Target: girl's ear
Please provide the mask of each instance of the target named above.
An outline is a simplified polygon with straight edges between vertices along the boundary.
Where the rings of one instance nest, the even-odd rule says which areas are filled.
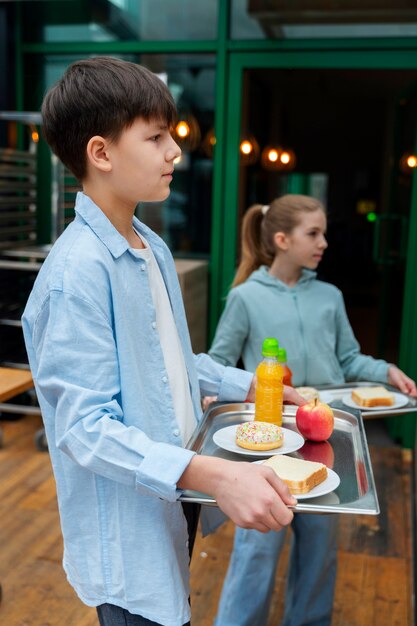
[[[273,239],[275,246],[280,250],[288,250],[289,244],[287,235],[283,232],[279,231],[274,234]]]
[[[112,165],[107,151],[108,143],[102,136],[93,136],[89,141],[86,148],[87,162],[93,167],[103,172],[110,172],[112,168]]]

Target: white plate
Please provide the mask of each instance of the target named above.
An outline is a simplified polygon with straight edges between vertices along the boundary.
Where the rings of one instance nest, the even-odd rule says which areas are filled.
[[[336,472],[329,468],[326,469],[328,474],[326,480],[321,483],[312,489],[308,493],[300,494],[294,494],[294,497],[298,500],[302,500],[316,497],[325,495],[332,492],[339,486],[340,482],[340,477]],[[261,464],[264,461],[256,461],[255,463]]]
[[[346,406],[353,408],[359,409],[363,411],[379,411],[390,410],[402,407],[408,404],[410,398],[400,393],[393,392],[394,398],[394,404],[389,406],[384,406],[364,407],[357,404],[352,398],[350,394],[343,396],[342,401]]]
[[[217,431],[213,434],[213,440],[216,445],[228,451],[245,455],[261,457],[268,457],[272,455],[289,453],[297,450],[304,445],[304,438],[298,433],[289,429],[283,428],[284,440],[282,446],[275,449],[264,451],[250,450],[239,447],[236,443],[236,429],[238,424],[226,427],[225,427]]]

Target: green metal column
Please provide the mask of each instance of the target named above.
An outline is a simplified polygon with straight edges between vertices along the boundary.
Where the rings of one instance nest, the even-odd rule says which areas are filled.
[[[238,233],[237,224],[237,214],[239,186],[239,145],[242,110],[242,101],[243,71],[236,56],[230,55],[229,60],[229,73],[227,105],[226,154],[224,166],[225,185],[223,199],[223,227],[224,231],[223,238],[223,262],[218,298],[219,307],[223,308],[224,300],[230,288],[233,278],[235,269]]]
[[[214,149],[213,192],[211,232],[211,262],[210,266],[211,276],[210,287],[209,330],[209,344],[213,337],[221,309],[218,295],[221,288],[221,278],[223,262],[223,202],[225,182],[224,174],[226,158],[226,148],[227,144],[225,136],[227,107],[228,57],[227,43],[228,39],[230,12],[229,14],[229,2],[219,2],[216,83],[215,130],[216,143]]]
[[[407,249],[407,258],[405,281],[402,324],[401,331],[399,366],[413,379],[417,381],[417,280],[416,276],[417,260],[417,173],[414,169],[413,176],[411,204],[409,222],[409,233]],[[414,447],[417,421],[417,413],[412,413],[387,420],[391,435],[400,441],[403,446],[410,448]],[[417,137],[416,139],[416,150],[417,148]]]

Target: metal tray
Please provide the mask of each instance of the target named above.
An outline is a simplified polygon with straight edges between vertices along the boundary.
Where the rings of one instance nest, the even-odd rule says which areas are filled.
[[[316,388],[330,393],[333,399],[329,401],[333,409],[337,408],[346,411],[353,410],[342,402],[342,397],[351,391],[355,388],[363,386],[377,386],[382,384],[387,390],[399,393],[398,389],[385,383],[367,382],[362,381],[358,382],[353,382],[336,385],[320,386]],[[407,395],[408,399],[408,404],[398,408],[380,407],[377,409],[368,410],[364,407],[363,409],[358,408],[365,419],[373,418],[388,417],[405,414],[413,412],[417,412],[417,399]]]
[[[341,482],[337,489],[329,494],[299,501],[293,510],[301,512],[331,513],[379,514],[379,506],[362,418],[359,410],[353,409],[349,412],[334,408],[335,427],[329,442],[333,449],[334,459],[333,469],[339,475]],[[250,403],[220,403],[216,402],[209,406],[187,448],[201,454],[233,460],[253,461],[255,457],[226,451],[218,447],[213,440],[213,434],[223,427],[254,419],[254,405]],[[190,490],[185,490],[179,500],[216,506],[215,498]],[[283,426],[296,431],[295,419],[296,406],[284,405]],[[307,459],[308,446],[304,445],[301,449],[289,455]],[[265,458],[270,456],[265,452]]]

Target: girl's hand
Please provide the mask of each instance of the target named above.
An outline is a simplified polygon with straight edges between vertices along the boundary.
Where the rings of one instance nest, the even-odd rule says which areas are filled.
[[[217,400],[217,396],[206,396],[201,399],[202,410],[205,411],[206,411],[211,403],[216,401]]]
[[[292,387],[284,385],[284,394],[283,396],[284,402],[288,402],[299,406],[306,404],[306,399],[304,398]]]
[[[401,370],[395,365],[391,365],[388,370],[388,383],[398,388],[402,393],[417,397],[417,392],[416,383],[410,378]]]
[[[299,406],[306,403],[306,400],[292,387],[284,385],[283,398],[284,402],[288,402]],[[255,398],[256,380],[255,375],[254,377],[246,399],[247,402],[255,402]]]

